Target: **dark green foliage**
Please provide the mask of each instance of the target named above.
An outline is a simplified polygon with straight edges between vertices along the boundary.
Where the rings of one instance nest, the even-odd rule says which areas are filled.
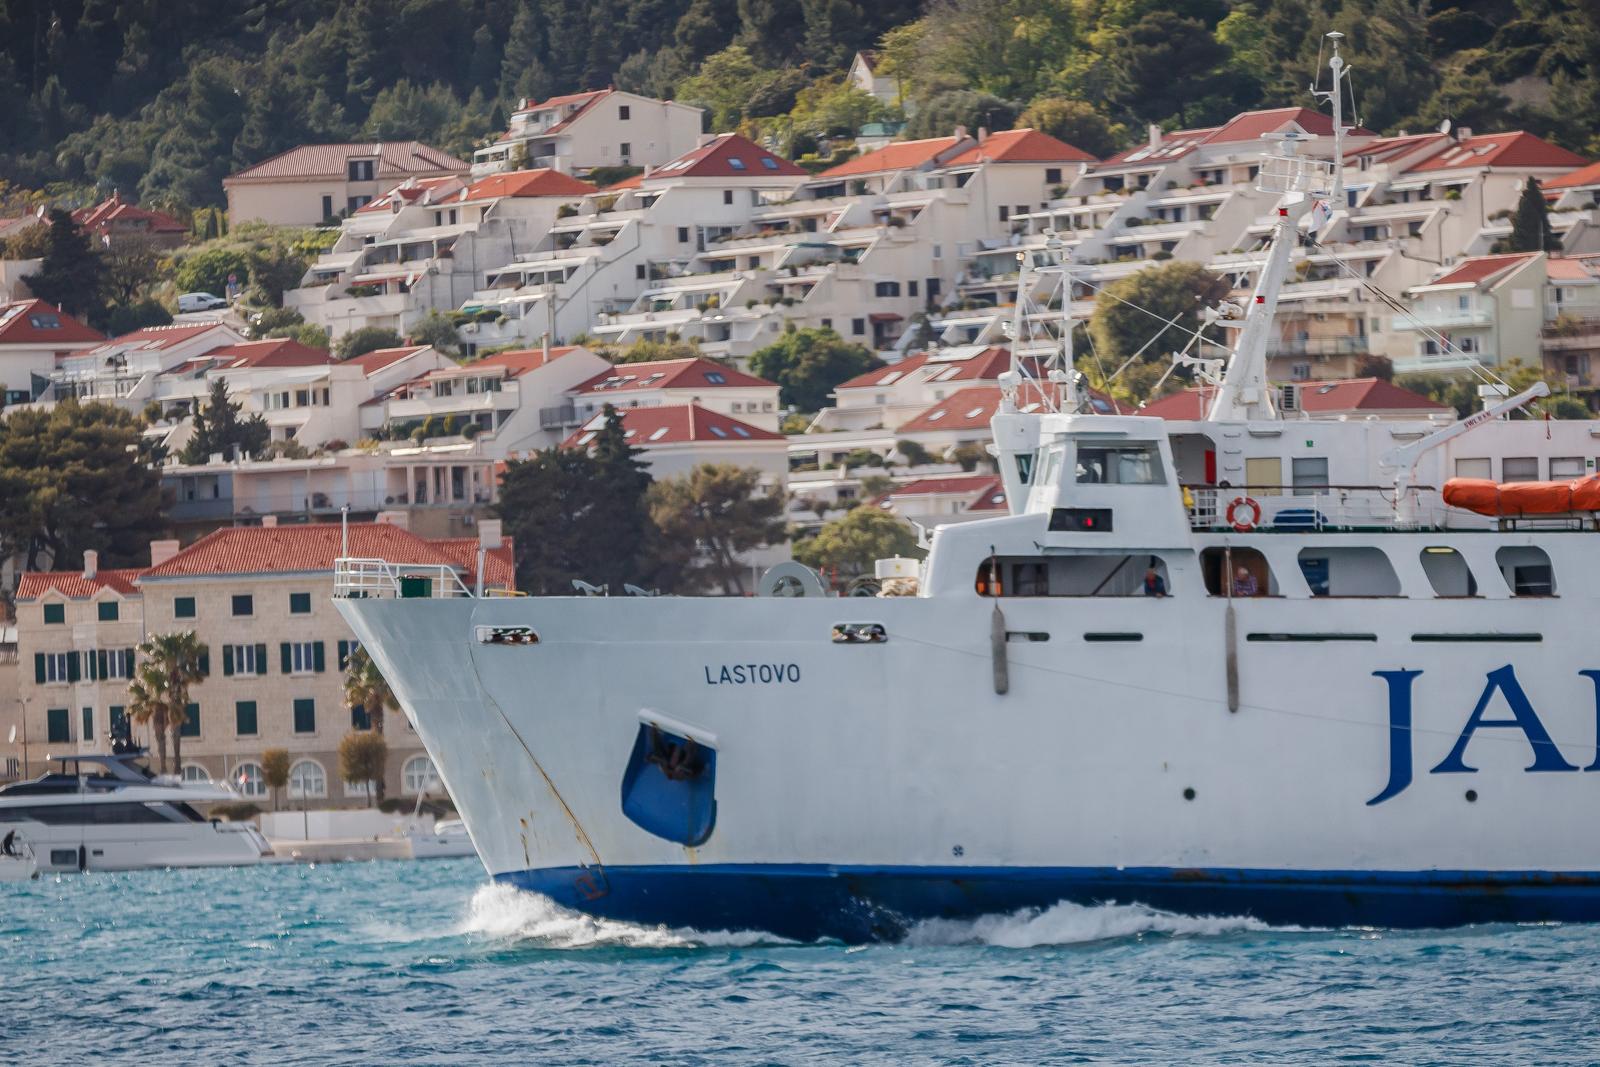
[[[105,264],[92,247],[89,238],[66,211],[53,208],[49,214],[49,230],[48,241],[39,272],[23,279],[39,299],[58,306],[67,313],[81,317],[97,317],[104,305],[105,280]]]
[[[957,125],[963,126],[974,136],[980,128],[999,130],[1010,129],[1021,108],[1016,104],[986,93],[969,90],[950,90],[933,96],[922,105],[907,125],[906,134],[912,138],[949,136]]]
[[[113,306],[105,315],[104,330],[113,337],[151,326],[169,325],[173,320],[171,313],[158,301],[152,298],[143,298],[130,304]]]
[[[453,357],[459,354],[460,341],[457,328],[448,317],[436,311],[431,311],[426,317],[409,329],[408,339],[411,344],[428,345],[445,355]]]
[[[403,344],[403,339],[385,327],[368,326],[347,333],[340,337],[335,346],[334,353],[339,360],[346,360],[379,349],[398,347]]]
[[[225,380],[217,379],[211,385],[206,405],[195,413],[193,433],[181,456],[184,463],[205,464],[213,454],[221,454],[227,459],[256,457],[266,452],[270,441],[270,428],[259,412],[244,419],[240,418],[242,403],[230,399]]]
[[[751,372],[779,384],[781,403],[806,411],[816,411],[829,404],[829,395],[838,384],[883,364],[865,346],[845,341],[831,329],[823,328],[796,329],[791,326],[778,341],[752,354],[750,364]]]
[[[98,549],[104,567],[131,566],[148,560],[148,541],[165,533],[159,472],[149,465],[149,455],[139,447],[140,425],[130,413],[101,403],[80,404],[69,399],[49,410],[17,409],[0,416],[0,555],[21,554],[27,570],[79,568],[84,549]]]
[[[1507,250],[1512,252],[1559,251],[1561,245],[1550,224],[1548,206],[1536,177],[1529,177],[1521,193],[1514,215]]]
[[[517,576],[518,588],[536,595],[571,595],[573,579],[609,585],[620,596],[624,582],[646,583],[654,574],[653,549],[654,532],[645,503],[651,480],[622,435],[621,420],[608,404],[604,425],[588,449],[554,447],[508,464],[496,510],[518,547]]]

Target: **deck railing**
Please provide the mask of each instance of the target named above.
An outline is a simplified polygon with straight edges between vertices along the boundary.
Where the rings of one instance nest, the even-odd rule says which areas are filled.
[[[440,598],[469,597],[473,594],[454,567],[444,564],[418,564],[396,563],[380,559],[340,558],[335,561],[335,596],[345,598]]]
[[[1410,488],[1404,501],[1398,501],[1393,486],[1352,485],[1248,486],[1232,487],[1192,483],[1182,487],[1192,530],[1221,531],[1238,529],[1238,524],[1273,533],[1305,533],[1345,530],[1425,530],[1472,524],[1473,515],[1443,505],[1436,488],[1423,486]],[[1230,505],[1242,500],[1254,501],[1255,509],[1242,504],[1233,508],[1233,517],[1229,515]]]

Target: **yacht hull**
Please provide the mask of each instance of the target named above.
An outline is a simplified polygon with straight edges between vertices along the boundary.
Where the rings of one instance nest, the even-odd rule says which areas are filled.
[[[556,598],[337,601],[427,745],[491,875],[594,915],[704,929],[756,928],[799,939],[895,937],[917,919],[966,917],[1058,902],[1135,902],[1183,913],[1252,916],[1275,924],[1439,926],[1478,922],[1600,920],[1600,851],[1587,814],[1600,796],[1597,689],[1600,655],[1578,642],[1584,600],[1321,600],[1312,633],[1305,600],[1234,601],[1235,710],[1229,711],[1227,600],[1191,598],[1003,599],[1008,687],[996,693],[991,599],[949,598],[824,599]],[[715,750],[713,827],[670,841],[626,812],[630,761],[654,723]],[[881,624],[884,643],[835,644],[838,623]],[[535,644],[484,644],[483,634],[514,626],[537,632]]]

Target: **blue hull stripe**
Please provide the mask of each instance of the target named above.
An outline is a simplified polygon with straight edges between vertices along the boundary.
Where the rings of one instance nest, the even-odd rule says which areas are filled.
[[[497,880],[550,897],[563,906],[605,918],[702,930],[762,930],[803,941],[826,937],[855,942],[898,938],[915,921],[931,918],[967,918],[1068,901],[1081,904],[1136,903],[1181,914],[1252,917],[1267,923],[1318,926],[1446,927],[1473,923],[1600,920],[1600,872],[1468,871],[1325,871],[1205,868],[1053,868],[731,865],[552,868],[500,873]]]

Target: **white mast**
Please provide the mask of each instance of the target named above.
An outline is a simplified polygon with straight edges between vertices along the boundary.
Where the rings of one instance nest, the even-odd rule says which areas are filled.
[[[1332,89],[1326,93],[1312,89],[1315,96],[1333,98],[1334,159],[1331,164],[1297,156],[1297,134],[1281,134],[1282,153],[1267,156],[1259,173],[1259,191],[1279,194],[1271,244],[1223,381],[1206,417],[1212,421],[1246,421],[1278,418],[1278,413],[1267,380],[1267,344],[1271,338],[1278,299],[1298,237],[1300,222],[1320,199],[1338,197],[1342,188],[1343,144],[1342,85],[1346,65],[1338,53],[1339,33],[1332,32],[1334,54],[1329,63],[1333,76]]]

